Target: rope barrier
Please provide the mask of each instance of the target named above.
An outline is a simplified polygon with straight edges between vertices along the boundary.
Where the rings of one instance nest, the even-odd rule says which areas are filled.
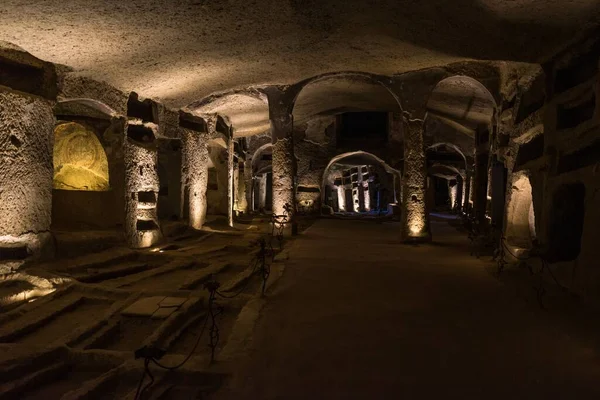
[[[172,371],[179,369],[188,362],[196,351],[210,319],[211,323],[209,334],[211,353],[210,363],[215,362],[215,352],[220,339],[220,331],[216,318],[224,312],[224,307],[215,302],[217,296],[227,299],[233,299],[242,294],[247,288],[251,279],[259,270],[263,281],[262,288],[262,295],[265,295],[266,284],[270,275],[270,264],[266,262],[267,252],[267,240],[263,237],[257,241],[260,247],[258,254],[249,261],[253,264],[252,270],[242,287],[235,294],[231,295],[219,291],[220,283],[212,278],[204,284],[204,288],[209,291],[208,310],[195,343],[188,355],[179,364],[172,366],[163,365],[159,360],[164,356],[165,350],[152,346],[145,346],[135,351],[135,358],[144,358],[144,370],[138,385],[134,399],[139,400],[143,395],[153,384],[155,380],[149,368],[150,363],[154,363],[158,367],[165,370]],[[284,206],[284,214],[280,216],[274,216],[270,239],[268,244],[273,258],[275,254],[272,244],[273,239],[277,238],[280,250],[282,249],[285,225],[289,221],[288,216],[291,208],[287,202]],[[150,376],[150,382],[143,386],[146,376]],[[277,232],[274,231],[277,225]]]

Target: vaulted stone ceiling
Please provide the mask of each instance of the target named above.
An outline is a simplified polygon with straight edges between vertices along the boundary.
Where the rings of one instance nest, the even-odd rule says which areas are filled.
[[[600,3],[596,0],[421,0],[232,0],[225,1],[191,0],[172,1],[162,0],[51,0],[41,1],[3,0],[0,5],[0,39],[17,44],[41,59],[70,66],[81,73],[108,82],[125,91],[135,90],[142,95],[160,100],[173,107],[181,107],[204,98],[212,93],[259,85],[293,83],[325,72],[353,70],[389,75],[469,59],[494,59],[539,62],[575,35],[598,21]]]
[[[296,99],[294,110],[294,122],[299,124],[304,123],[314,116],[334,115],[345,112],[364,111],[378,111],[399,112],[400,108],[396,99],[382,85],[355,78],[333,77],[333,78],[315,82],[304,87]]]

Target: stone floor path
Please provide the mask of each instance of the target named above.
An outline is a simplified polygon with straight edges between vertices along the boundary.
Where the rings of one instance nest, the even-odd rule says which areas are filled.
[[[600,399],[600,362],[595,349],[555,321],[550,312],[541,310],[535,302],[528,302],[486,270],[483,261],[470,257],[466,238],[443,221],[432,222],[435,243],[417,246],[400,245],[398,224],[363,221],[319,220],[293,243],[284,275],[274,288],[255,328],[252,350],[238,364],[228,389],[217,394],[218,399],[511,399]]]

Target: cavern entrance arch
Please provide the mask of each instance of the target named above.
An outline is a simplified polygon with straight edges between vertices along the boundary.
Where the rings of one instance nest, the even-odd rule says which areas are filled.
[[[464,187],[465,175],[467,168],[466,156],[460,147],[452,143],[436,143],[426,148],[426,154],[428,165],[428,190],[427,192],[428,210],[433,211],[456,211],[460,209],[464,193]]]
[[[506,174],[494,174],[494,184],[490,178],[492,174],[490,155],[493,150],[491,145],[494,141],[497,107],[496,101],[486,86],[477,80],[467,76],[452,76],[440,81],[433,90],[427,104],[427,112],[425,128],[425,141],[431,143],[444,142],[461,149],[465,164],[463,180],[464,182],[461,201],[463,211],[470,213],[472,208],[474,215],[479,222],[484,222],[491,213],[492,205],[492,187],[497,187],[496,194],[497,207],[504,209],[504,194],[503,189],[506,185]]]
[[[373,75],[351,72],[341,72],[316,77],[306,82],[295,98],[292,112],[295,130],[304,133],[294,139],[294,154],[299,161],[297,167],[296,198],[299,211],[308,213],[321,211],[330,212],[366,213],[375,210],[387,212],[387,203],[395,203],[393,179],[387,184],[387,172],[373,156],[386,160],[392,165],[401,164],[403,157],[402,116],[399,102],[391,90]],[[332,158],[340,160],[345,156],[355,155],[355,161],[347,157],[348,164],[329,162]],[[334,186],[335,178],[328,184],[323,183],[331,173],[343,181]],[[375,176],[382,178],[384,183],[371,181]],[[375,191],[375,185],[384,185],[381,191]],[[370,187],[371,196],[379,194],[379,198],[368,196]],[[368,160],[358,160],[359,157],[368,157]],[[368,189],[359,192],[359,186]]]
[[[342,153],[331,159],[323,174],[321,191],[322,197],[323,210],[330,214],[347,215],[374,214],[379,215],[392,213],[398,202],[401,177],[400,171],[392,168],[384,161],[373,154],[362,151]]]

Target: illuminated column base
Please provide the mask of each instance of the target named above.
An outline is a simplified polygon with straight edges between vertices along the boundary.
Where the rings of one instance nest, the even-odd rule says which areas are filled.
[[[337,186],[336,189],[338,201],[338,209],[340,212],[344,212],[346,210],[345,199],[344,189],[343,186]]]
[[[134,130],[147,132],[147,137],[154,139],[157,131],[157,126],[150,123],[143,124],[138,121],[130,121],[127,127],[128,134],[124,143],[125,179],[125,233],[128,244],[133,248],[147,248],[159,242],[162,238],[157,212],[159,184],[157,170],[158,154],[154,141],[141,143],[133,139],[129,132]]]
[[[253,198],[252,194],[253,190],[252,167],[251,160],[246,160],[244,164],[244,175],[245,191],[246,205],[244,210],[246,214],[250,214],[253,209],[252,203],[253,205]]]
[[[294,216],[296,207],[294,182],[295,172],[295,165],[292,135],[292,115],[287,115],[272,122],[272,137],[273,143],[272,150],[273,194],[272,199],[273,203],[272,208],[274,215],[282,215],[286,212],[284,208],[288,205],[289,209],[288,213],[288,225],[292,226],[294,222]],[[291,233],[294,229],[285,229]]]
[[[461,175],[457,175],[457,185],[455,212],[460,212],[462,208],[464,192],[464,179]]]
[[[473,201],[473,212],[474,216],[478,222],[482,223],[486,222],[486,212],[488,196],[487,197],[488,189],[488,177],[489,173],[488,168],[488,162],[489,156],[487,152],[477,152],[475,158],[475,173],[473,185],[471,189]]]
[[[458,206],[457,202],[458,194],[458,184],[456,181],[450,182],[452,181],[448,181],[448,185],[450,202],[450,206],[451,210],[455,210]],[[450,185],[453,183],[453,186]]]
[[[228,201],[227,205],[228,209],[227,213],[228,219],[228,225],[233,228],[233,219],[234,197],[234,142],[232,133],[230,131],[230,136],[228,140],[227,147],[227,197]]]
[[[187,130],[183,130],[182,137],[183,141],[182,156],[182,181],[184,188],[187,187],[187,191],[189,208],[189,226],[194,229],[200,230],[206,221],[207,204],[208,164],[209,160],[208,145],[208,133],[201,133]],[[185,189],[182,193],[186,193]]]
[[[431,240],[431,233],[429,227],[429,217],[426,211],[427,176],[426,163],[426,158],[423,145],[422,121],[418,120],[411,120],[404,117],[404,176],[403,180],[402,229],[401,235],[404,242],[422,242]]]
[[[49,102],[40,98],[0,89],[0,150],[2,157],[0,164],[0,247],[2,254],[0,261],[0,273],[19,268],[26,259],[52,255],[52,243],[50,231],[52,203],[54,118],[53,110]]]
[[[262,174],[258,179],[259,196],[259,200],[258,202],[259,206],[259,210],[263,211],[264,212],[266,208],[267,186],[267,181],[266,174]]]

